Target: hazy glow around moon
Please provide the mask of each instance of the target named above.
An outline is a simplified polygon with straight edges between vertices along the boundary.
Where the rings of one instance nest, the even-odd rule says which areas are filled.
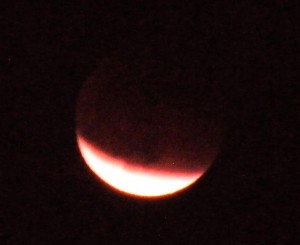
[[[170,194],[180,190],[194,183],[198,178],[202,176],[203,172],[192,173],[188,174],[176,173],[169,173],[149,168],[141,167],[134,167],[122,160],[113,158],[102,152],[86,141],[82,137],[78,136],[78,142],[79,148],[84,159],[91,170],[104,181],[118,190],[135,195],[149,197],[160,196]]]

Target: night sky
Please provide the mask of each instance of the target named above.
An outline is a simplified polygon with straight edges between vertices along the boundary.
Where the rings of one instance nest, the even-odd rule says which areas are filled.
[[[1,99],[1,123],[4,147],[1,154],[0,191],[0,244],[293,244],[296,231],[292,200],[293,195],[292,164],[296,162],[293,151],[296,97],[295,93],[296,81],[295,52],[296,12],[292,1],[274,1],[270,4],[256,3],[252,1],[222,1],[216,4],[209,1],[186,1],[167,3],[160,1],[134,1],[118,3],[114,1],[74,1],[70,3],[16,3],[12,1],[2,8],[5,14],[0,17]],[[201,179],[185,191],[168,197],[147,199],[133,197],[116,191],[99,180],[86,166],[79,152],[76,141],[76,107],[80,91],[85,81],[96,71],[105,74],[114,82],[114,88],[142,86],[154,102],[166,94],[161,86],[163,81],[170,81],[167,90],[179,98],[173,106],[178,107],[199,105],[200,111],[215,112],[216,118],[224,127],[221,143],[221,149],[212,166]],[[147,106],[143,105],[140,109],[147,111]]]

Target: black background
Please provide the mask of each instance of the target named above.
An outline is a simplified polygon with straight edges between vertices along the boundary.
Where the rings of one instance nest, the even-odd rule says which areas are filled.
[[[67,3],[12,3],[3,7],[4,13],[1,18],[1,104],[4,109],[1,115],[2,131],[5,135],[1,165],[0,244],[225,244],[293,244],[295,223],[291,201],[292,194],[291,165],[295,160],[290,150],[292,146],[295,97],[294,90],[296,75],[295,66],[295,49],[296,15],[293,1],[273,1],[269,4],[250,1],[223,1],[216,3],[209,1],[184,1],[177,3],[134,1],[118,3],[111,1],[74,1]],[[193,67],[206,82],[218,84],[227,131],[223,147],[214,164],[203,178],[186,191],[171,197],[150,200],[135,198],[116,192],[99,181],[86,167],[78,151],[75,136],[75,117],[76,103],[82,83],[94,70],[98,63],[122,55],[132,57],[146,51],[168,66],[168,56],[175,60],[182,71]]]

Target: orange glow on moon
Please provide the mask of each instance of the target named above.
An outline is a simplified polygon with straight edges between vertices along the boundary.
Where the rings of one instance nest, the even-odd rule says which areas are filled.
[[[124,160],[114,158],[106,154],[95,147],[79,136],[77,138],[80,151],[89,168],[99,177],[108,184],[117,189],[123,192],[135,195],[147,197],[153,197],[171,194],[185,188],[195,182],[199,178],[201,177],[204,171],[186,174],[179,172],[166,172],[148,167],[133,167],[133,165],[124,161]]]

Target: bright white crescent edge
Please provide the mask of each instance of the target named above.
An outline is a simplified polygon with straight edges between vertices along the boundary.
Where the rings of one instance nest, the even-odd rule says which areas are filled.
[[[163,173],[165,172],[144,168],[130,168],[128,163],[127,163],[122,160],[111,157],[97,149],[91,144],[86,141],[82,137],[78,136],[77,138],[80,151],[89,168],[99,177],[108,184],[121,191],[131,194],[146,197],[153,197],[171,194],[185,188],[193,183],[202,176],[203,172],[199,172],[191,174],[173,173]]]

